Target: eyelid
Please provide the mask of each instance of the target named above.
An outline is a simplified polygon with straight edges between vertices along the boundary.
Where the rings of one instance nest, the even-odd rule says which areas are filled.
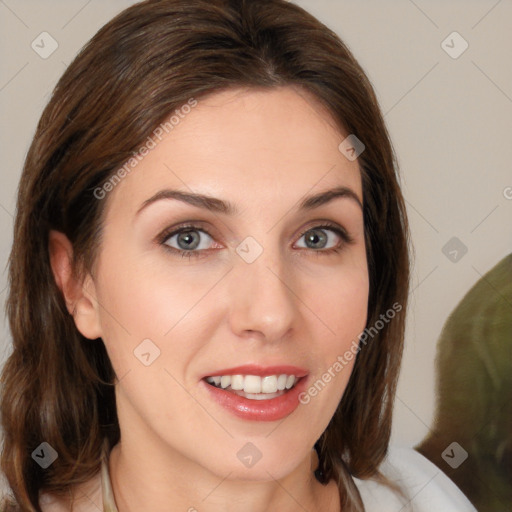
[[[201,231],[205,233],[213,239],[215,240],[216,236],[211,233],[208,228],[203,225],[203,221],[188,221],[190,222],[185,222],[165,228],[156,238],[156,241],[161,244],[162,244],[172,236],[180,233],[180,232],[189,230],[194,231],[194,230]]]
[[[342,239],[345,244],[351,244],[355,242],[355,238],[349,234],[349,232],[342,226],[337,223],[327,220],[319,220],[317,219],[307,226],[301,230],[298,239],[305,235],[309,231],[315,229],[322,229],[331,230],[337,234]]]

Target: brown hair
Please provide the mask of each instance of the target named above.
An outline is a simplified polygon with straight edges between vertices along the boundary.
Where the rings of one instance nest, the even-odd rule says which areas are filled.
[[[377,469],[386,454],[390,435],[392,408],[402,351],[409,280],[409,229],[393,150],[372,86],[349,50],[332,31],[298,6],[282,0],[148,0],[131,6],[108,23],[87,43],[62,76],[40,120],[24,166],[18,193],[13,245],[9,262],[9,294],[6,306],[14,347],[2,373],[1,417],[4,434],[1,466],[20,510],[39,511],[38,492],[64,493],[99,472],[102,443],[105,438],[111,448],[120,438],[114,391],[115,375],[101,339],[91,342],[79,333],[52,275],[47,240],[50,228],[64,233],[73,244],[75,276],[92,269],[101,238],[105,200],[98,200],[93,192],[123,165],[173,110],[193,99],[229,88],[244,87],[268,88],[291,85],[312,93],[327,109],[342,130],[355,135],[367,146],[358,159],[363,183],[364,219],[370,286],[367,326],[373,326],[381,315],[397,303],[403,307],[359,353],[347,389],[329,425],[316,445],[320,456],[319,479],[325,483],[333,478],[338,482],[343,510],[364,510],[352,477],[382,479]],[[58,452],[58,460],[44,471],[30,455],[43,440]]]

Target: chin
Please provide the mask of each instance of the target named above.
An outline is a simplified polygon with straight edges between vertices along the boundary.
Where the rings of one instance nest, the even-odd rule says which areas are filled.
[[[227,448],[212,461],[208,461],[206,468],[221,478],[225,478],[229,473],[229,479],[255,482],[259,481],[266,482],[284,478],[298,468],[307,456],[308,450],[302,450],[288,445],[283,451],[283,445],[273,448],[271,444],[261,450],[256,447],[258,442],[256,439],[254,444],[250,442],[236,443],[236,448]],[[291,458],[290,454],[295,454]],[[302,451],[305,453],[300,455]]]

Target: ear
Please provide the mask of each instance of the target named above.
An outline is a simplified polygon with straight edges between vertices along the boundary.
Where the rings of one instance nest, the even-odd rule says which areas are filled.
[[[83,282],[76,279],[72,271],[73,248],[71,243],[67,237],[60,231],[50,230],[48,245],[51,266],[54,278],[58,287],[62,293],[69,313],[73,316],[76,327],[83,336],[90,339],[96,339],[102,336],[98,302],[96,298],[96,293],[94,281],[88,273]]]

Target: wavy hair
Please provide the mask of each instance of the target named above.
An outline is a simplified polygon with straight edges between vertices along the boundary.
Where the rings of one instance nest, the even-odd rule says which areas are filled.
[[[409,282],[409,229],[400,186],[397,161],[373,88],[349,49],[334,32],[298,6],[284,0],[148,0],[129,7],[109,22],[85,45],[61,77],[41,117],[25,161],[18,192],[13,244],[9,261],[9,291],[6,308],[14,348],[3,369],[0,411],[4,437],[0,464],[12,493],[12,510],[40,512],[39,492],[63,494],[94,476],[100,469],[102,442],[114,447],[120,438],[114,391],[115,375],[101,338],[92,342],[79,333],[52,274],[48,245],[49,230],[62,231],[73,244],[73,269],[77,278],[92,270],[101,240],[105,201],[96,199],[94,191],[112,177],[166,118],[193,97],[197,99],[230,88],[295,86],[311,93],[328,111],[343,133],[354,134],[367,146],[358,159],[363,187],[365,237],[370,285],[366,326],[372,326],[397,302],[403,308],[359,351],[348,386],[329,425],[316,444],[319,457],[317,477],[324,484],[334,478],[338,484],[343,510],[365,510],[352,477],[385,480],[377,468],[386,455],[390,436],[393,403],[402,353]],[[58,462],[44,470],[31,459],[31,453],[44,440],[59,453]]]

